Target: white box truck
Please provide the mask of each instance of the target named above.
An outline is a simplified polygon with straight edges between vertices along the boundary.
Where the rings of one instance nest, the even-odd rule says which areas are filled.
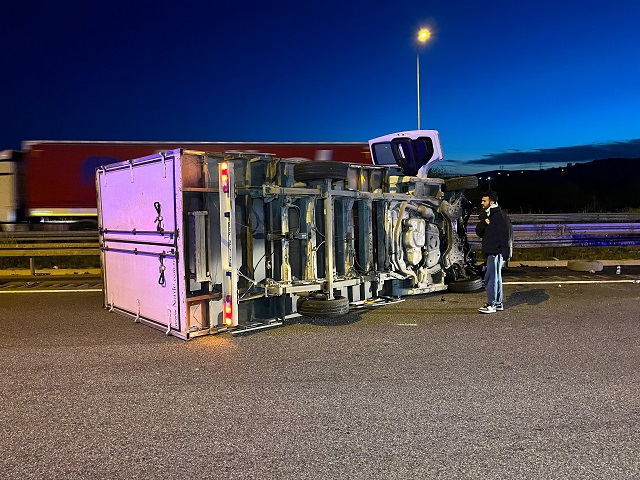
[[[347,314],[351,308],[379,305],[407,296],[446,290],[451,284],[464,291],[481,287],[479,278],[471,276],[467,264],[466,220],[472,208],[463,191],[477,186],[477,177],[462,177],[446,180],[428,177],[429,167],[443,157],[437,130],[422,130],[387,135],[369,142],[374,165],[281,159],[269,154],[239,153],[227,154],[176,149],[98,168],[96,179],[105,307],[184,339],[230,330],[234,334],[281,325],[295,316],[335,316]]]

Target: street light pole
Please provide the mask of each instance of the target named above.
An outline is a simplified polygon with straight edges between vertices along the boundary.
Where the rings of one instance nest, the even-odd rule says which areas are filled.
[[[425,43],[431,37],[431,32],[425,28],[421,28],[418,33],[418,41],[416,59],[417,86],[417,127],[419,131],[421,127],[421,111],[420,88],[420,46]]]
[[[417,129],[420,130],[421,126],[421,111],[420,106],[421,102],[420,97],[420,67],[419,50],[419,46],[418,48],[416,58],[417,83]]]

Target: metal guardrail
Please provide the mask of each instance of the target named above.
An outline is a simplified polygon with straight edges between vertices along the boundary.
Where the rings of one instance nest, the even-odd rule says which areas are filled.
[[[40,232],[4,232],[0,233],[0,257],[29,257],[31,275],[36,275],[35,259],[39,257],[70,256],[98,256],[100,253],[98,232]]]
[[[624,222],[631,223],[640,222],[640,213],[579,213],[557,214],[524,214],[508,213],[513,224],[546,224],[569,223],[617,223]]]
[[[598,213],[596,214],[510,214],[514,231],[514,248],[566,247],[587,246],[619,246],[640,245],[640,213]],[[36,268],[35,261],[36,257],[69,256],[98,256],[100,252],[98,231],[67,232],[51,231],[28,232],[0,232],[0,257],[29,257],[31,274],[35,275]],[[474,215],[470,218],[468,227],[469,241],[472,248],[477,249],[481,248],[481,239],[474,234],[478,216]]]
[[[640,245],[640,214],[632,213],[599,213],[597,214],[510,214],[514,233],[514,248],[566,247],[621,246]],[[477,217],[471,217],[468,225],[469,241],[473,248],[480,248],[482,240],[475,235],[475,226],[477,222]]]

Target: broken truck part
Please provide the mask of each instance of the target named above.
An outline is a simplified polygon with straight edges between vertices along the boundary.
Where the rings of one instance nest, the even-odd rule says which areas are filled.
[[[375,305],[404,296],[447,290],[449,282],[467,279],[466,221],[471,206],[461,190],[446,189],[446,180],[426,176],[430,165],[443,157],[437,131],[422,130],[381,137],[370,142],[374,165],[281,159],[269,154],[249,153],[220,154],[179,149],[100,167],[95,174],[104,287],[104,307],[184,339],[230,330],[235,334],[279,325],[296,316],[339,316],[358,306]],[[464,177],[463,187],[472,189],[476,177]]]

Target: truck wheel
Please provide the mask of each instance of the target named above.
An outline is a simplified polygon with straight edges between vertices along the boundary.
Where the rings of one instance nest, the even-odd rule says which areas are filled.
[[[603,263],[599,261],[575,260],[569,260],[567,263],[567,267],[569,270],[581,272],[589,272],[591,271],[598,272],[603,270]]]
[[[462,278],[449,283],[449,291],[456,293],[463,293],[476,291],[482,288],[482,279],[479,275],[475,275],[468,278]]]
[[[320,180],[324,179],[341,180],[345,180],[350,164],[330,161],[309,161],[300,163],[294,165],[294,176],[297,181]]]
[[[475,176],[465,176],[463,177],[457,177],[445,179],[445,184],[447,191],[453,191],[460,190],[473,189],[478,186],[478,178]]]
[[[328,299],[306,298],[302,297],[297,300],[297,310],[301,315],[311,317],[333,317],[345,315],[349,312],[349,300],[345,297],[340,296],[333,299]]]

